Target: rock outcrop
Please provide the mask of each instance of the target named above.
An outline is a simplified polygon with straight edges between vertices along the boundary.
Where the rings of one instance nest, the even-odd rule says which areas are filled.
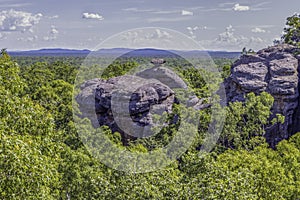
[[[166,122],[157,121],[154,115],[162,116],[163,113],[170,114],[174,103],[183,103],[188,107],[192,107],[197,110],[205,109],[211,104],[203,104],[203,100],[199,99],[195,95],[191,95],[185,102],[180,102],[175,96],[174,89],[182,89],[186,90],[187,86],[183,80],[174,72],[166,67],[157,66],[150,68],[131,76],[127,75],[116,77],[106,80],[98,79],[88,80],[81,85],[81,91],[76,98],[80,110],[83,116],[90,119],[94,127],[106,125],[114,132],[120,132],[123,137],[123,142],[126,144],[127,139],[133,139],[139,137],[146,137],[152,134],[152,127]],[[172,123],[177,123],[175,118]]]
[[[252,92],[258,94],[265,91],[271,94],[274,98],[274,104],[272,110],[273,115],[280,114],[285,115],[285,120],[284,124],[270,126],[266,128],[266,139],[272,148],[280,141],[289,137],[300,130],[299,121],[300,123],[299,85],[300,57],[295,54],[299,49],[289,45],[279,45],[264,49],[256,53],[257,54],[244,55],[232,65],[230,77],[225,82],[226,92],[228,101],[244,101],[245,94]]]
[[[164,84],[168,85],[171,89],[180,88],[187,89],[188,87],[184,81],[173,71],[165,67],[159,66],[161,67],[153,67],[140,72],[136,74],[138,76],[147,79],[154,79],[159,81]]]
[[[92,119],[95,113],[97,117],[97,121],[92,121],[94,127],[106,125],[110,127],[113,132],[118,131],[127,139],[134,137],[142,137],[148,135],[133,135],[136,134],[147,134],[149,131],[149,127],[154,126],[153,117],[154,114],[162,115],[163,111],[169,113],[172,111],[172,106],[175,101],[175,96],[173,91],[167,86],[157,81],[145,81],[135,76],[120,76],[108,80],[96,79],[86,81],[81,87],[82,90],[76,99],[80,106],[80,109],[85,117]]]

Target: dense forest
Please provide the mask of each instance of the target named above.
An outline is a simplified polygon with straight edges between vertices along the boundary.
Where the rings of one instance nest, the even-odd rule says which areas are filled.
[[[264,137],[264,126],[269,123],[282,123],[282,115],[270,120],[273,97],[267,93],[256,95],[252,93],[247,95],[245,103],[239,102],[229,103],[224,109],[226,113],[226,119],[223,130],[217,144],[211,152],[199,157],[199,150],[211,116],[211,108],[194,112],[201,118],[196,131],[196,137],[192,144],[184,154],[163,169],[145,173],[128,173],[112,169],[103,164],[88,151],[78,135],[74,120],[72,103],[75,79],[84,57],[10,57],[3,48],[0,59],[0,152],[0,199],[252,199],[300,199],[300,133],[294,135],[287,140],[283,140],[274,148],[270,148]],[[110,140],[121,148],[131,151],[146,152],[165,145],[173,138],[173,132],[168,130],[176,129],[176,124],[171,124],[169,128],[161,131],[157,136],[144,139],[132,140],[124,145],[120,134],[111,132],[107,127],[102,127]],[[167,62],[172,63],[180,75],[189,85],[192,91],[200,98],[206,98],[210,95],[207,84],[202,77],[205,72],[195,68],[184,68],[182,63],[174,61],[170,58]],[[132,58],[114,62],[98,77],[105,79],[126,74],[130,70],[142,63],[149,62],[149,58]],[[230,75],[230,67],[234,60],[219,58],[215,58],[214,62],[222,72],[220,82]],[[294,17],[287,21],[298,18],[298,32],[293,29],[286,28],[286,33],[283,42],[299,45],[299,16]],[[183,109],[178,105],[173,111]]]

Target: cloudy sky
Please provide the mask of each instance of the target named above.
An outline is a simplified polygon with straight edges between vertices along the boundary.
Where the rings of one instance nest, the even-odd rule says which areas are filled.
[[[26,2],[19,0],[0,0],[0,48],[8,48],[8,50],[18,50],[48,48],[92,49],[103,40],[113,35],[129,29],[145,27],[159,27],[176,30],[191,37],[202,45],[206,50],[215,50],[240,51],[244,46],[256,50],[271,44],[274,39],[280,37],[287,17],[299,11],[300,5],[300,0],[290,0],[286,1],[278,0],[240,0],[236,1],[226,0],[118,0],[111,1],[103,0],[47,0]]]

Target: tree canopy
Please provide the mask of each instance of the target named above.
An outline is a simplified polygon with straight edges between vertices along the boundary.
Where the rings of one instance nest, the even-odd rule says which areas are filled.
[[[284,28],[284,32],[282,38],[285,43],[300,47],[300,14],[296,13],[295,14],[287,18],[286,27]]]
[[[185,127],[185,132],[196,131],[196,136],[192,144],[180,157],[163,169],[147,173],[130,173],[118,171],[110,168],[102,163],[87,150],[78,134],[73,119],[72,106],[73,84],[79,67],[73,63],[78,62],[79,58],[22,58],[10,58],[5,49],[1,51],[0,64],[0,199],[143,199],[300,199],[300,133],[294,135],[288,140],[281,141],[275,149],[270,149],[264,139],[264,126],[273,121],[282,122],[282,116],[277,116],[276,120],[270,119],[273,100],[271,95],[267,93],[256,95],[252,93],[248,94],[244,103],[239,102],[231,103],[225,108],[227,119],[217,145],[212,152],[199,155],[199,148],[202,144],[211,119],[212,108],[191,113],[200,117],[199,127]],[[120,134],[111,132],[107,127],[102,127],[111,142],[123,149],[139,152],[149,152],[153,146],[158,147],[166,146],[172,139],[176,125],[171,125],[153,138],[131,141],[130,146],[124,146],[120,141]],[[198,97],[206,98],[210,95],[208,91],[209,86],[201,76],[206,75],[214,82],[214,89],[220,80],[213,79],[212,75],[202,70],[184,68],[183,63],[170,60]],[[109,78],[118,75],[122,75],[136,67],[138,61],[116,62],[103,73],[103,78]],[[226,78],[229,74],[231,60],[221,59],[216,61],[219,68],[225,70],[221,78]],[[174,114],[179,110],[186,111],[179,105],[174,105]],[[93,131],[89,137],[97,138]],[[17,59],[23,64],[18,65]],[[145,62],[146,58],[139,60]]]

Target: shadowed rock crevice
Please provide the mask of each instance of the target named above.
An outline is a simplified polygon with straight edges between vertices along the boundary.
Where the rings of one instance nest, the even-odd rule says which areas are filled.
[[[293,133],[295,133],[300,132],[300,96],[298,99],[298,105],[295,113],[294,114],[293,119],[294,125],[289,127],[289,131]],[[300,55],[297,55],[296,57],[298,60],[298,86],[300,86]],[[298,92],[300,95],[300,87],[298,87]]]
[[[90,118],[95,128],[96,127],[105,125],[110,127],[113,132],[120,132],[124,141],[128,139],[133,139],[135,138],[123,131],[124,126],[129,128],[133,132],[141,132],[144,127],[153,125],[152,115],[156,114],[160,115],[164,112],[171,113],[172,109],[172,105],[175,101],[175,94],[169,87],[157,81],[147,82],[143,85],[139,86],[134,80],[140,81],[140,78],[133,76],[121,76],[113,78],[107,80],[97,79],[86,81],[81,87],[81,93],[76,98],[84,117]],[[118,122],[124,122],[123,127],[117,123]]]

